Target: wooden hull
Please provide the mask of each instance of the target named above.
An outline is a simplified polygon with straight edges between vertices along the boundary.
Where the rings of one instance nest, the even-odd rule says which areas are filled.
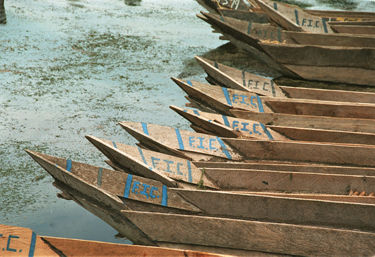
[[[348,256],[353,255],[370,256],[374,254],[375,244],[375,234],[366,232],[361,232],[348,230],[330,229],[319,227],[257,222],[253,221],[242,221],[220,218],[212,218],[182,215],[178,215],[155,213],[125,211],[122,213],[135,223],[139,228],[156,241],[213,246],[222,246],[235,249],[254,250],[266,252],[299,255],[309,255],[330,256],[337,255]],[[173,229],[168,224],[174,224]],[[167,230],[168,225],[171,229]]]
[[[367,133],[350,132],[330,130],[301,128],[281,126],[267,125],[255,121],[243,119],[217,114],[203,112],[196,110],[193,111],[172,106],[170,107],[192,123],[192,127],[198,132],[204,131],[206,133],[222,137],[239,138],[247,138],[252,139],[254,138],[266,140],[290,141],[291,140],[320,142],[343,143],[356,144],[375,145],[375,134]]]
[[[250,91],[261,95],[285,98],[310,99],[314,100],[342,102],[375,103],[375,93],[369,92],[350,91],[342,90],[331,90],[315,88],[282,86],[277,84],[273,79],[268,78],[253,74],[244,70],[241,70],[231,67],[206,59],[200,57],[196,57],[197,61],[209,76],[214,79],[215,83],[225,87]],[[275,90],[270,90],[271,84]]]
[[[64,256],[69,257],[116,256],[120,257],[141,256],[174,256],[179,257],[188,256],[192,257],[205,256],[219,256],[219,255],[200,252],[196,252],[185,250],[180,250],[156,247],[131,245],[111,243],[76,239],[52,237],[48,236],[40,236],[29,229],[25,228],[2,225],[0,223],[0,230],[2,234],[0,241],[2,245],[7,246],[2,252],[2,256],[7,257],[17,256],[20,257],[24,256],[41,257],[47,256],[52,257]]]
[[[305,79],[334,82],[375,86],[374,81],[374,70],[368,58],[374,55],[374,48],[338,47],[305,45],[287,44],[277,44],[262,42],[248,34],[243,33],[236,28],[210,14],[206,14],[209,23],[218,27],[221,32],[225,34],[229,39],[234,38],[236,42],[232,42],[237,46],[247,51],[248,47],[246,45],[264,52],[285,69],[278,69],[287,75],[294,74]],[[311,74],[306,77],[304,73],[296,72],[295,66],[318,68],[317,70],[311,69]],[[345,77],[342,77],[342,73],[331,72],[330,68],[335,68],[339,70],[347,72]],[[324,75],[331,73],[327,79]],[[367,77],[356,77],[360,74]],[[293,64],[293,67],[288,67]]]

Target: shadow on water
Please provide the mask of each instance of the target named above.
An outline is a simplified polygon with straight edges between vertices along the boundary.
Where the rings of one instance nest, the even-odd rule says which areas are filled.
[[[142,1],[143,0],[124,0],[125,5],[132,6],[140,6]]]
[[[199,56],[208,59],[230,66],[240,69],[252,72],[266,76],[279,77],[280,73],[270,68],[262,61],[256,56],[246,52],[241,51],[232,44],[230,42],[220,46]],[[204,73],[203,69],[199,65],[194,58],[183,61],[184,66],[183,70],[178,76],[179,78],[184,79],[193,76],[199,75]]]
[[[326,5],[334,9],[353,10],[357,8],[358,4],[358,2],[357,1],[349,0],[315,0],[319,3],[323,5]]]

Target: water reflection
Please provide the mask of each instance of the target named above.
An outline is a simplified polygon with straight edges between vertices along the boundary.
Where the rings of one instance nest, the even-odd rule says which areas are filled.
[[[124,0],[124,3],[129,6],[140,6],[141,4],[141,0]]]
[[[276,2],[280,2],[289,4],[294,5],[296,5],[302,8],[305,8],[313,6],[311,4],[306,2],[306,1],[290,0],[276,0]]]

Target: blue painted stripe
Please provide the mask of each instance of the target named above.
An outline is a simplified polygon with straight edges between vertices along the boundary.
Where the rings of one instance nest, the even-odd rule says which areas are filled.
[[[180,150],[184,150],[184,146],[181,135],[179,129],[175,128],[175,130],[177,138],[179,144],[179,148]]]
[[[193,86],[192,82],[189,80],[187,80],[187,84],[190,86]]]
[[[278,7],[276,2],[274,2],[273,6],[275,10],[278,10]]]
[[[298,14],[298,10],[295,9],[295,13],[296,23],[298,25],[300,25],[299,20]]]
[[[257,95],[258,107],[260,113],[264,113],[264,110],[261,98],[260,99],[259,95]]]
[[[103,168],[99,168],[97,178],[97,185],[100,187],[102,184],[102,178]]]
[[[227,116],[223,115],[222,116],[224,123],[227,127],[230,127],[230,124]]]
[[[32,236],[30,244],[28,257],[33,257],[34,255],[36,243],[36,240],[37,236],[35,232],[32,232]]]
[[[214,67],[217,69],[219,69],[218,64],[215,60],[214,62]]]
[[[229,93],[227,89],[228,88],[222,87],[222,90],[226,99],[228,105],[232,106],[232,103],[230,98]]]
[[[117,146],[115,141],[112,141],[113,147],[117,149]]]
[[[143,153],[142,149],[138,146],[137,147],[139,152],[142,159],[145,165],[146,164],[147,166],[147,162]]]
[[[130,174],[128,174],[128,175],[125,186],[124,193],[124,198],[128,198],[129,196],[131,185],[132,181],[132,177],[134,177]]]
[[[66,170],[69,172],[71,172],[72,166],[72,161],[69,159],[67,159],[66,162]]]
[[[199,112],[197,110],[193,110],[194,114],[197,114],[195,115],[200,116]]]
[[[223,16],[220,16],[220,18],[224,23],[225,21]]]
[[[225,143],[223,142],[221,138],[217,137],[216,137],[221,147],[222,152],[226,155],[227,158],[231,160],[232,158],[232,157],[229,152],[227,148],[226,147]]]
[[[248,23],[247,34],[251,34],[252,24],[252,22],[250,22]]]
[[[188,169],[188,182],[192,183],[192,174],[191,167],[191,163],[188,159],[187,161]]]
[[[266,134],[270,140],[274,140],[274,139],[268,130],[266,126],[262,123],[260,123],[261,126],[263,130]]]
[[[322,18],[322,22],[325,34],[326,33],[328,33],[328,27],[327,29],[326,19],[324,18]]]
[[[162,198],[161,205],[164,206],[168,206],[168,197],[167,186],[163,185],[162,190]]]
[[[142,123],[142,128],[144,133],[147,135],[149,135],[148,128],[146,123],[142,122],[141,125]]]

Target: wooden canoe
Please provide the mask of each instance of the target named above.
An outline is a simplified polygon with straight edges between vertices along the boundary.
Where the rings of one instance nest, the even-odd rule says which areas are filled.
[[[174,82],[192,98],[197,100],[214,109],[229,115],[232,109],[240,109],[252,112],[265,113],[279,113],[303,115],[321,116],[325,116],[347,118],[375,119],[375,104],[344,102],[322,101],[318,100],[306,99],[279,98],[264,96],[260,96],[251,92],[216,86],[189,80],[185,81],[174,78],[172,78]],[[271,85],[268,90],[273,90]],[[266,84],[262,85],[264,89]]]
[[[116,256],[120,257],[141,256],[172,256],[181,257],[188,256],[193,257],[204,256],[223,256],[214,254],[199,252],[195,252],[187,250],[180,250],[167,248],[122,244],[94,241],[76,239],[45,236],[40,236],[38,235],[30,229],[21,227],[9,226],[0,224],[0,231],[1,233],[0,244],[3,248],[1,257],[11,257],[16,256],[21,257],[25,256],[30,257],[62,257],[60,256],[71,257]]]
[[[108,157],[115,165],[110,164],[116,169],[128,171],[133,174],[142,175],[164,181],[164,178],[160,179],[161,175],[153,176],[152,173],[160,174],[181,182],[203,186],[207,188],[233,191],[284,192],[306,194],[324,194],[347,195],[351,192],[363,192],[369,195],[375,190],[371,185],[375,174],[373,169],[338,167],[326,167],[317,165],[307,170],[303,170],[304,166],[300,164],[301,170],[295,165],[286,166],[281,170],[277,170],[276,166],[272,166],[268,163],[262,167],[262,163],[258,163],[251,168],[250,164],[246,167],[240,165],[236,166],[235,164],[227,166],[223,162],[223,169],[219,164],[213,168],[204,166],[200,169],[193,162],[177,157],[143,149],[141,154],[133,147],[121,144],[116,142],[117,149],[108,141],[91,137],[90,141]],[[189,188],[193,188],[179,182],[178,187]],[[363,176],[366,176],[367,180],[363,181]],[[311,183],[311,181],[321,181],[315,183]],[[171,186],[176,187],[176,184],[170,184]],[[263,181],[270,181],[266,183]]]
[[[176,213],[194,213],[199,215],[210,216],[229,217],[241,219],[251,219],[298,224],[318,225],[375,231],[375,221],[371,218],[375,208],[375,197],[367,197],[374,204],[354,203],[339,201],[328,201],[303,199],[246,193],[235,193],[192,189],[170,188],[157,181],[135,176],[122,172],[102,169],[102,173],[98,175],[98,167],[76,162],[70,162],[64,159],[33,152],[28,153],[39,162],[44,164],[56,162],[54,170],[48,170],[54,166],[42,166],[56,179],[58,173],[66,179],[65,181],[57,180],[85,195],[85,188],[91,188],[94,194],[89,195],[96,200],[101,201],[97,196],[105,192],[109,195],[125,198],[123,209],[142,210]],[[339,190],[337,180],[346,180],[339,178],[346,176],[327,175],[327,180],[331,181],[331,190],[335,189]],[[79,188],[75,187],[69,178],[73,178],[85,185]],[[64,168],[59,166],[65,162],[69,165]],[[310,182],[316,180],[312,176]],[[331,180],[330,176],[337,176]],[[273,179],[269,177],[271,185]],[[280,179],[275,179],[280,184]],[[329,209],[330,215],[326,214]]]
[[[243,90],[256,93],[260,95],[284,98],[290,98],[307,99],[328,101],[345,102],[371,103],[375,105],[375,93],[371,92],[339,90],[330,90],[326,89],[302,87],[302,86],[295,87],[278,85],[272,78],[261,76],[244,70],[240,70],[220,63],[196,56],[196,59],[198,63],[205,71],[215,83],[222,86],[240,90]]]
[[[127,211],[121,212],[146,234],[156,241],[183,244],[203,245],[217,247],[223,247],[237,249],[306,256],[370,256],[374,254],[375,250],[375,234],[370,232],[362,232],[353,230],[337,229],[331,229],[320,227],[271,223],[252,221],[245,221],[223,218],[214,218],[201,216],[158,213]]]
[[[329,130],[305,128],[300,128],[283,126],[265,125],[257,121],[242,119],[229,116],[205,112],[196,110],[184,109],[173,106],[169,107],[192,123],[191,127],[197,132],[215,135],[221,137],[244,138],[253,138],[265,140],[274,140],[285,141],[296,140],[303,141],[326,142],[339,143],[360,144],[375,145],[375,134],[367,133],[352,132]]]
[[[212,7],[206,10],[208,10],[213,13],[221,13],[226,10],[234,11],[239,12],[253,12],[265,15],[255,0],[251,0],[249,1],[251,5],[245,4],[242,0],[238,1],[218,0],[197,0],[205,9],[207,5]],[[345,23],[344,21],[356,21],[375,20],[375,15],[373,12],[351,11],[327,10],[305,9],[303,11],[312,15],[326,18],[331,21],[335,21]],[[266,1],[273,6],[274,1]],[[276,4],[280,3],[278,0]],[[293,6],[291,5],[287,4],[287,6]]]
[[[223,160],[242,160],[242,157],[239,155],[224,143],[221,138],[214,136],[201,133],[197,133],[170,127],[153,124],[148,124],[141,122],[127,122],[129,121],[119,123],[124,129],[138,140],[142,144],[152,149],[160,152],[174,155],[189,159],[200,160],[220,159]]]
[[[228,18],[224,19],[219,16],[212,14],[203,14],[205,18],[204,20],[212,25],[234,44],[241,49],[248,51],[263,59],[265,63],[269,64],[276,68],[286,76],[291,76],[298,77],[310,80],[314,80],[374,86],[375,76],[371,62],[368,61],[374,53],[375,48],[329,46],[304,45],[298,44],[288,44],[264,40],[260,40],[256,35],[247,33],[249,26],[245,28],[239,29],[228,21],[233,19]]]

